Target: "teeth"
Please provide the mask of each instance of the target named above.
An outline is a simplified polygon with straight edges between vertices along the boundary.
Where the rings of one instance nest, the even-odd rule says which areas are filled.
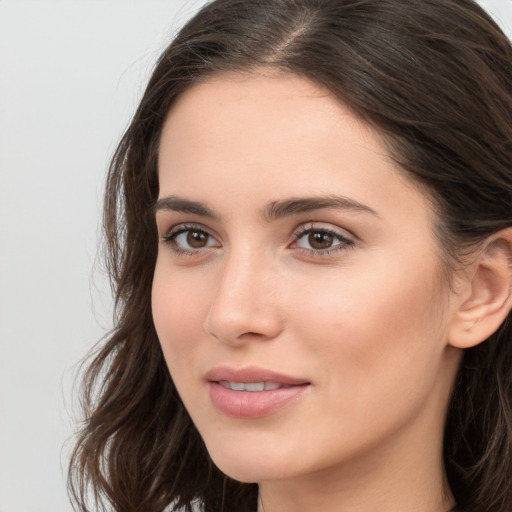
[[[258,383],[246,383],[245,386],[245,390],[248,391],[252,391],[254,392],[259,391],[263,391],[265,386],[264,382],[260,382]]]
[[[235,391],[242,391],[257,392],[267,390],[273,390],[278,389],[285,386],[280,384],[276,382],[264,382],[246,383],[242,383],[226,381],[221,381],[218,383],[227,389]]]

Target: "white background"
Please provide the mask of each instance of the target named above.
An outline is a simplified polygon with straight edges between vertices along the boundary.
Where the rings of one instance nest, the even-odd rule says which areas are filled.
[[[73,376],[77,362],[110,325],[110,293],[100,269],[93,270],[96,254],[103,179],[110,155],[136,106],[154,60],[176,30],[205,0],[0,0],[0,512],[66,512],[72,509],[67,501],[64,477],[68,447],[64,442],[72,435],[71,402]],[[507,30],[512,35],[512,0],[481,0]]]

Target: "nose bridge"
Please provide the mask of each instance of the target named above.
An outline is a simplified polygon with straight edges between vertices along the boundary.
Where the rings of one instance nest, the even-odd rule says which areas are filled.
[[[221,341],[228,343],[237,343],[246,338],[273,339],[280,331],[280,323],[275,299],[277,295],[274,283],[278,282],[274,278],[277,270],[270,259],[265,257],[263,251],[253,250],[246,247],[239,250],[231,250],[220,265],[218,283],[206,321],[205,329],[208,333]]]

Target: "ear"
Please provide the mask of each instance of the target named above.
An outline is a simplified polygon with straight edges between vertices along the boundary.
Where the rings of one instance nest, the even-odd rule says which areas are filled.
[[[512,309],[512,228],[507,228],[488,238],[476,258],[463,273],[462,293],[457,295],[457,308],[448,332],[448,345],[459,348],[468,348],[483,342],[497,330]]]

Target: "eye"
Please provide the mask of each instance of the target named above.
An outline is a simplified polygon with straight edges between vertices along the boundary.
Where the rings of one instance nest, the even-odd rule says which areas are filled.
[[[291,248],[298,248],[313,254],[330,254],[337,251],[344,250],[354,245],[354,240],[341,232],[330,228],[310,226],[311,227],[304,227],[295,235],[296,239]]]
[[[162,241],[169,244],[177,253],[196,253],[204,249],[212,247],[221,247],[221,244],[211,235],[207,231],[196,226],[191,226],[181,225],[172,229],[169,234],[162,238]]]
[[[327,249],[332,247],[335,241],[335,237],[333,234],[323,231],[311,231],[307,235],[303,235],[300,240],[299,238],[298,244],[300,247],[307,248],[311,248],[317,250],[322,250]]]

